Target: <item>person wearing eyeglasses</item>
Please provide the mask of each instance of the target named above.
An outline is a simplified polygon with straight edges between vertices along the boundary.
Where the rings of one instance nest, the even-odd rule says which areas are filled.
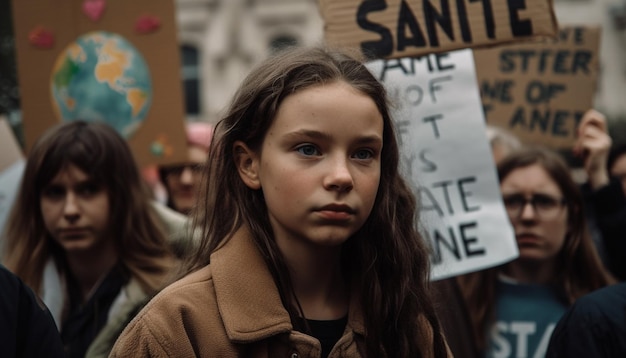
[[[161,180],[165,187],[167,194],[167,206],[178,212],[188,215],[194,206],[202,177],[202,173],[208,154],[207,154],[213,131],[213,127],[209,123],[203,122],[186,122],[186,132],[188,148],[188,162],[167,166],[159,167],[159,175]]]
[[[458,277],[458,282],[470,313],[475,343],[482,355],[486,357],[544,357],[553,328],[566,310],[578,297],[614,282],[613,278],[603,266],[588,232],[582,194],[578,186],[571,176],[569,168],[560,155],[550,150],[536,147],[526,147],[511,153],[499,162],[498,171],[504,205],[514,231],[520,255],[514,260],[503,265]]]

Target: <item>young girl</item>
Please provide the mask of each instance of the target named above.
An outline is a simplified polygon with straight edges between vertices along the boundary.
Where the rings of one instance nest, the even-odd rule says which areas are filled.
[[[473,322],[476,344],[486,357],[544,357],[552,330],[569,305],[582,295],[611,283],[613,280],[602,265],[587,231],[582,195],[577,184],[573,181],[568,167],[559,155],[546,149],[526,148],[508,154],[498,165],[501,190],[505,206],[514,229],[519,250],[519,257],[513,261],[498,267],[458,277]]]
[[[208,158],[202,209],[196,215],[205,232],[201,247],[185,266],[189,274],[154,298],[128,327],[115,345],[112,356],[290,357],[447,357],[447,347],[435,315],[428,288],[429,267],[427,247],[415,228],[416,205],[412,192],[398,172],[399,152],[384,89],[361,62],[340,53],[316,48],[291,50],[266,61],[249,75],[237,93],[225,118],[217,125]]]
[[[61,337],[68,357],[107,356],[115,340],[125,325],[147,299],[162,286],[174,262],[164,234],[152,207],[148,193],[144,188],[131,152],[124,139],[111,128],[103,124],[74,121],[55,126],[46,132],[31,149],[16,202],[7,224],[4,263],[38,294],[49,308],[61,333]]]

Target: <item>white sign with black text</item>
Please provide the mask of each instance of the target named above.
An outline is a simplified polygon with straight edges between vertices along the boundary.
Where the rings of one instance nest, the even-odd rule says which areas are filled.
[[[386,86],[394,108],[393,116],[401,149],[402,167],[415,191],[419,204],[419,230],[429,241],[432,246],[432,269],[431,278],[435,280],[479,270],[507,262],[519,256],[513,231],[502,203],[497,176],[487,137],[482,104],[477,84],[472,52],[467,49],[413,58],[378,60],[368,63],[369,70]]]

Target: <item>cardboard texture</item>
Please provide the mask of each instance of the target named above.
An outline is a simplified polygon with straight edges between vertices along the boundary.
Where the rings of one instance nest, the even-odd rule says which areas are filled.
[[[546,40],[474,51],[477,75],[486,119],[488,124],[507,129],[526,143],[539,144],[558,150],[571,149],[576,139],[576,129],[585,111],[593,107],[593,99],[596,91],[599,68],[600,27],[562,27],[557,40]]]
[[[26,147],[27,152],[39,136],[48,128],[64,120],[73,120],[57,108],[64,105],[70,108],[86,107],[87,112],[93,107],[95,113],[90,114],[83,111],[78,117],[88,120],[102,120],[102,112],[125,111],[132,114],[104,120],[125,135],[140,166],[151,164],[169,164],[186,161],[187,152],[184,125],[184,109],[174,4],[173,0],[12,0],[19,82]],[[84,75],[80,67],[85,55],[77,52],[77,46],[69,47],[88,34],[95,40],[94,30],[111,38],[122,39],[125,52],[108,51],[105,44],[89,55],[102,67],[89,74],[97,78],[99,89],[75,91],[75,95],[71,96],[64,92]],[[122,101],[114,102],[105,96],[98,100],[100,94],[107,91],[117,91],[125,96]],[[107,62],[119,55],[118,59],[128,60],[129,67],[109,66]],[[143,72],[144,86],[150,91],[140,91],[133,75]],[[145,18],[153,19],[149,31],[140,31]],[[63,61],[72,50],[76,61]],[[135,71],[128,79],[126,70],[130,68]],[[76,97],[90,97],[89,102]],[[125,132],[118,127],[126,123]],[[59,101],[59,94],[67,97]],[[70,77],[77,73],[81,76]]]
[[[23,158],[23,154],[19,144],[16,139],[8,122],[4,116],[0,116],[0,173],[5,170],[13,164]]]
[[[376,1],[348,0],[319,0],[320,11],[325,23],[325,38],[329,44],[359,49],[368,58],[389,58],[410,57],[471,47],[486,46],[502,43],[513,42],[540,36],[554,37],[558,27],[551,0],[492,0],[474,1],[462,0],[458,1],[402,0]]]

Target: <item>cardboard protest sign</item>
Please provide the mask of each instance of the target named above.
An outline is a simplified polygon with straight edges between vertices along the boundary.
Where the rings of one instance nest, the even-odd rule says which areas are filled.
[[[0,116],[0,234],[4,231],[5,224],[13,204],[20,184],[25,162],[21,149],[7,121],[4,117]],[[0,239],[0,256],[1,256],[3,244]]]
[[[518,253],[512,228],[502,203],[499,185],[489,144],[487,139],[481,103],[477,87],[472,54],[469,49],[414,58],[379,60],[367,64],[371,71],[386,87],[396,106],[394,117],[401,147],[402,165],[419,201],[421,231],[431,244],[433,249],[432,263],[433,267],[432,278],[437,279],[469,272],[503,263],[516,257]]]
[[[558,28],[551,0],[483,0],[479,1],[467,0],[398,0],[378,1],[356,0],[319,0],[321,14],[325,22],[325,37],[328,43],[340,46],[357,48],[369,58],[390,58],[409,57],[458,49],[518,41],[538,36],[555,36]]]
[[[158,0],[111,1],[107,0],[14,0],[12,4],[18,72],[26,146],[28,151],[38,137],[49,127],[63,121],[81,119],[92,121],[103,121],[113,126],[127,139],[139,164],[166,164],[185,161],[187,153],[184,126],[184,110],[174,2]]]
[[[526,143],[541,144],[557,150],[570,149],[576,140],[576,129],[585,111],[593,107],[593,99],[596,91],[599,66],[600,29],[596,27],[565,27],[560,30],[557,40],[545,40],[478,50],[474,51],[477,75],[487,122],[492,125],[507,129]]]

